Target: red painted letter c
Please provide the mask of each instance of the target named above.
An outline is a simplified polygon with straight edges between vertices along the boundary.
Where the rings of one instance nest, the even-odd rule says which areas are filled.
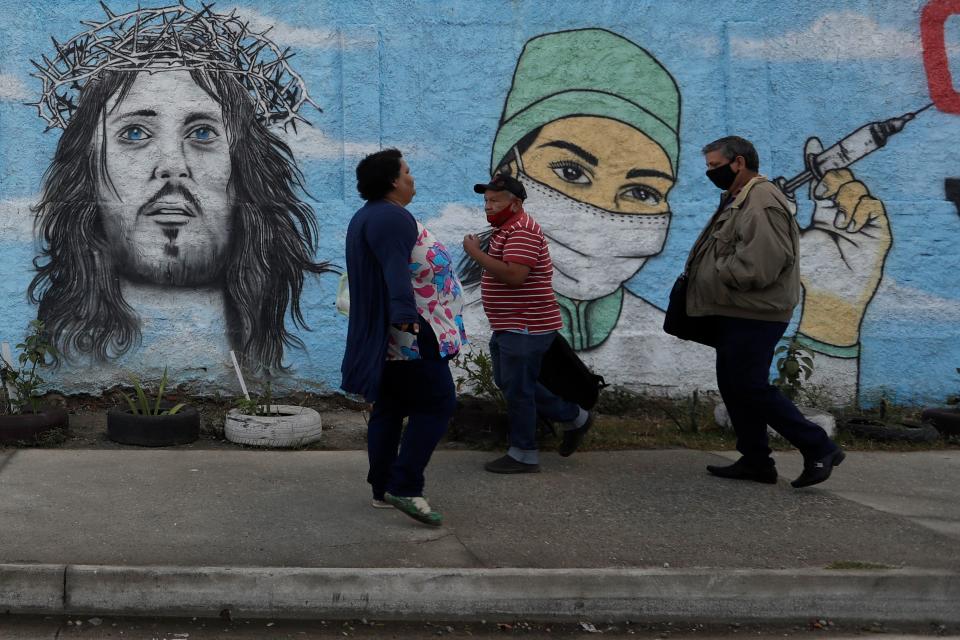
[[[947,19],[952,15],[960,14],[960,0],[932,0],[923,8],[921,16],[921,38],[923,49],[923,58],[930,94],[936,107],[941,111],[947,113],[960,114],[960,94],[954,90],[945,43],[945,27]]]

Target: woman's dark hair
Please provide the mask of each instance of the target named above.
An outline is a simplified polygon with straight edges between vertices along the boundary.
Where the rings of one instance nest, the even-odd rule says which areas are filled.
[[[356,168],[357,184],[357,190],[363,199],[370,201],[381,199],[393,189],[393,183],[400,176],[402,152],[394,148],[388,148],[371,154],[362,159]]]
[[[543,127],[541,126],[529,132],[516,142],[514,146],[510,148],[498,164],[494,174],[495,175],[503,173],[509,175],[510,173],[507,165],[512,161],[516,159],[514,150],[522,155],[533,143],[539,135]]]

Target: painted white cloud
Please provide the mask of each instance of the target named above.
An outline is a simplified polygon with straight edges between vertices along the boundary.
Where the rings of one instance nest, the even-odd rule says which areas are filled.
[[[720,38],[715,38],[710,35],[699,40],[697,43],[704,55],[711,56],[720,55]]]
[[[15,75],[7,73],[0,73],[0,100],[5,101],[22,101],[30,98],[31,94],[24,82],[21,78]]]
[[[896,317],[907,317],[915,319],[919,322],[927,318],[938,321],[960,322],[960,300],[938,296],[912,287],[902,285],[886,276],[882,281],[875,296],[870,305],[868,312],[872,317],[881,318],[885,316]]]
[[[483,230],[489,228],[482,207],[472,206],[456,203],[450,203],[443,206],[436,217],[424,219],[424,225],[454,254],[462,253],[462,249],[459,249],[463,236],[469,233],[478,233]]]
[[[341,34],[338,30],[298,26],[280,20],[275,17],[266,15],[248,7],[235,7],[237,16],[246,21],[253,30],[261,32],[270,29],[269,37],[282,47],[303,48],[316,48],[331,49],[343,47],[352,47],[375,46],[377,42],[377,32],[353,32]]]
[[[854,12],[830,12],[819,17],[810,26],[803,30],[787,32],[770,38],[756,39],[736,37],[731,40],[731,55],[744,58],[762,58],[776,60],[818,60],[831,61],[875,59],[888,59],[919,56],[921,52],[918,34],[881,26],[872,17]]]
[[[281,138],[289,145],[297,160],[308,158],[326,160],[339,159],[342,153],[348,157],[360,158],[381,148],[380,144],[375,142],[347,141],[342,143],[338,140],[331,138],[318,128],[305,125],[300,125],[295,134],[290,128],[285,132],[278,132]]]
[[[341,158],[341,152],[348,159],[354,159],[358,160],[364,156],[377,151],[384,147],[378,142],[370,141],[354,141],[348,140],[342,142],[327,135],[320,128],[302,125],[297,128],[296,134],[292,129],[276,132],[290,147],[296,160],[306,159],[335,160]],[[419,144],[396,142],[386,146],[393,146],[401,149],[406,158],[411,158],[423,159],[429,156],[426,148]]]
[[[7,242],[14,242],[31,243],[33,239],[33,231],[34,215],[30,209],[38,200],[37,196],[32,198],[19,198],[0,201],[0,238]]]
[[[722,49],[720,38],[712,36],[706,36],[690,40],[691,47],[699,49],[703,55],[712,57],[720,54]]]

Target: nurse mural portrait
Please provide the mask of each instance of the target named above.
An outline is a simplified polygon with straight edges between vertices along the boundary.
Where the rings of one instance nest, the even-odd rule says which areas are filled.
[[[624,285],[641,271],[646,261],[662,252],[673,218],[669,200],[677,181],[680,144],[681,93],[673,77],[654,56],[628,39],[604,29],[581,29],[540,35],[528,41],[521,52],[492,147],[490,173],[507,173],[522,181],[528,193],[525,208],[538,219],[548,239],[555,268],[554,287],[564,318],[563,336],[609,381],[668,392],[716,387],[708,349],[662,333],[663,311],[652,302],[633,293]],[[815,204],[814,225],[804,231],[804,251],[816,256],[816,261],[801,261],[807,303],[797,332],[818,352],[818,374],[833,378],[832,387],[841,398],[855,394],[859,359],[859,323],[879,280],[891,236],[884,208],[849,171],[829,173],[810,190]],[[835,324],[821,322],[838,297],[830,293],[839,283],[853,283],[857,308],[840,316]],[[859,273],[844,273],[853,263],[836,248],[835,235],[824,230],[851,237],[855,252],[862,245]],[[838,217],[838,197],[855,192],[859,198],[842,204],[850,209],[847,221]],[[697,218],[692,226],[702,225],[713,209],[683,213]]]

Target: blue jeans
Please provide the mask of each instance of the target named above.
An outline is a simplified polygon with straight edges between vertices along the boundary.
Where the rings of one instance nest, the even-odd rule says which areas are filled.
[[[447,360],[415,360],[390,362],[385,363],[378,399],[369,418],[367,447],[370,467],[367,480],[372,487],[374,498],[382,500],[386,491],[397,496],[411,497],[423,495],[424,471],[436,446],[446,431],[456,404],[455,388]],[[407,427],[403,427],[404,417],[408,417]]]
[[[822,428],[805,418],[793,403],[769,382],[770,368],[775,347],[787,328],[787,323],[715,316],[716,325],[716,373],[719,390],[726,406],[737,437],[737,448],[748,464],[758,467],[772,466],[766,426],[770,426],[798,449],[808,459],[820,459],[838,448]]]
[[[522,463],[535,464],[539,462],[536,434],[537,414],[550,420],[571,423],[579,414],[580,408],[574,403],[564,400],[551,392],[538,382],[542,358],[554,340],[556,332],[544,334],[524,334],[498,331],[493,333],[489,343],[495,382],[504,394],[507,403],[510,447],[507,454]]]

